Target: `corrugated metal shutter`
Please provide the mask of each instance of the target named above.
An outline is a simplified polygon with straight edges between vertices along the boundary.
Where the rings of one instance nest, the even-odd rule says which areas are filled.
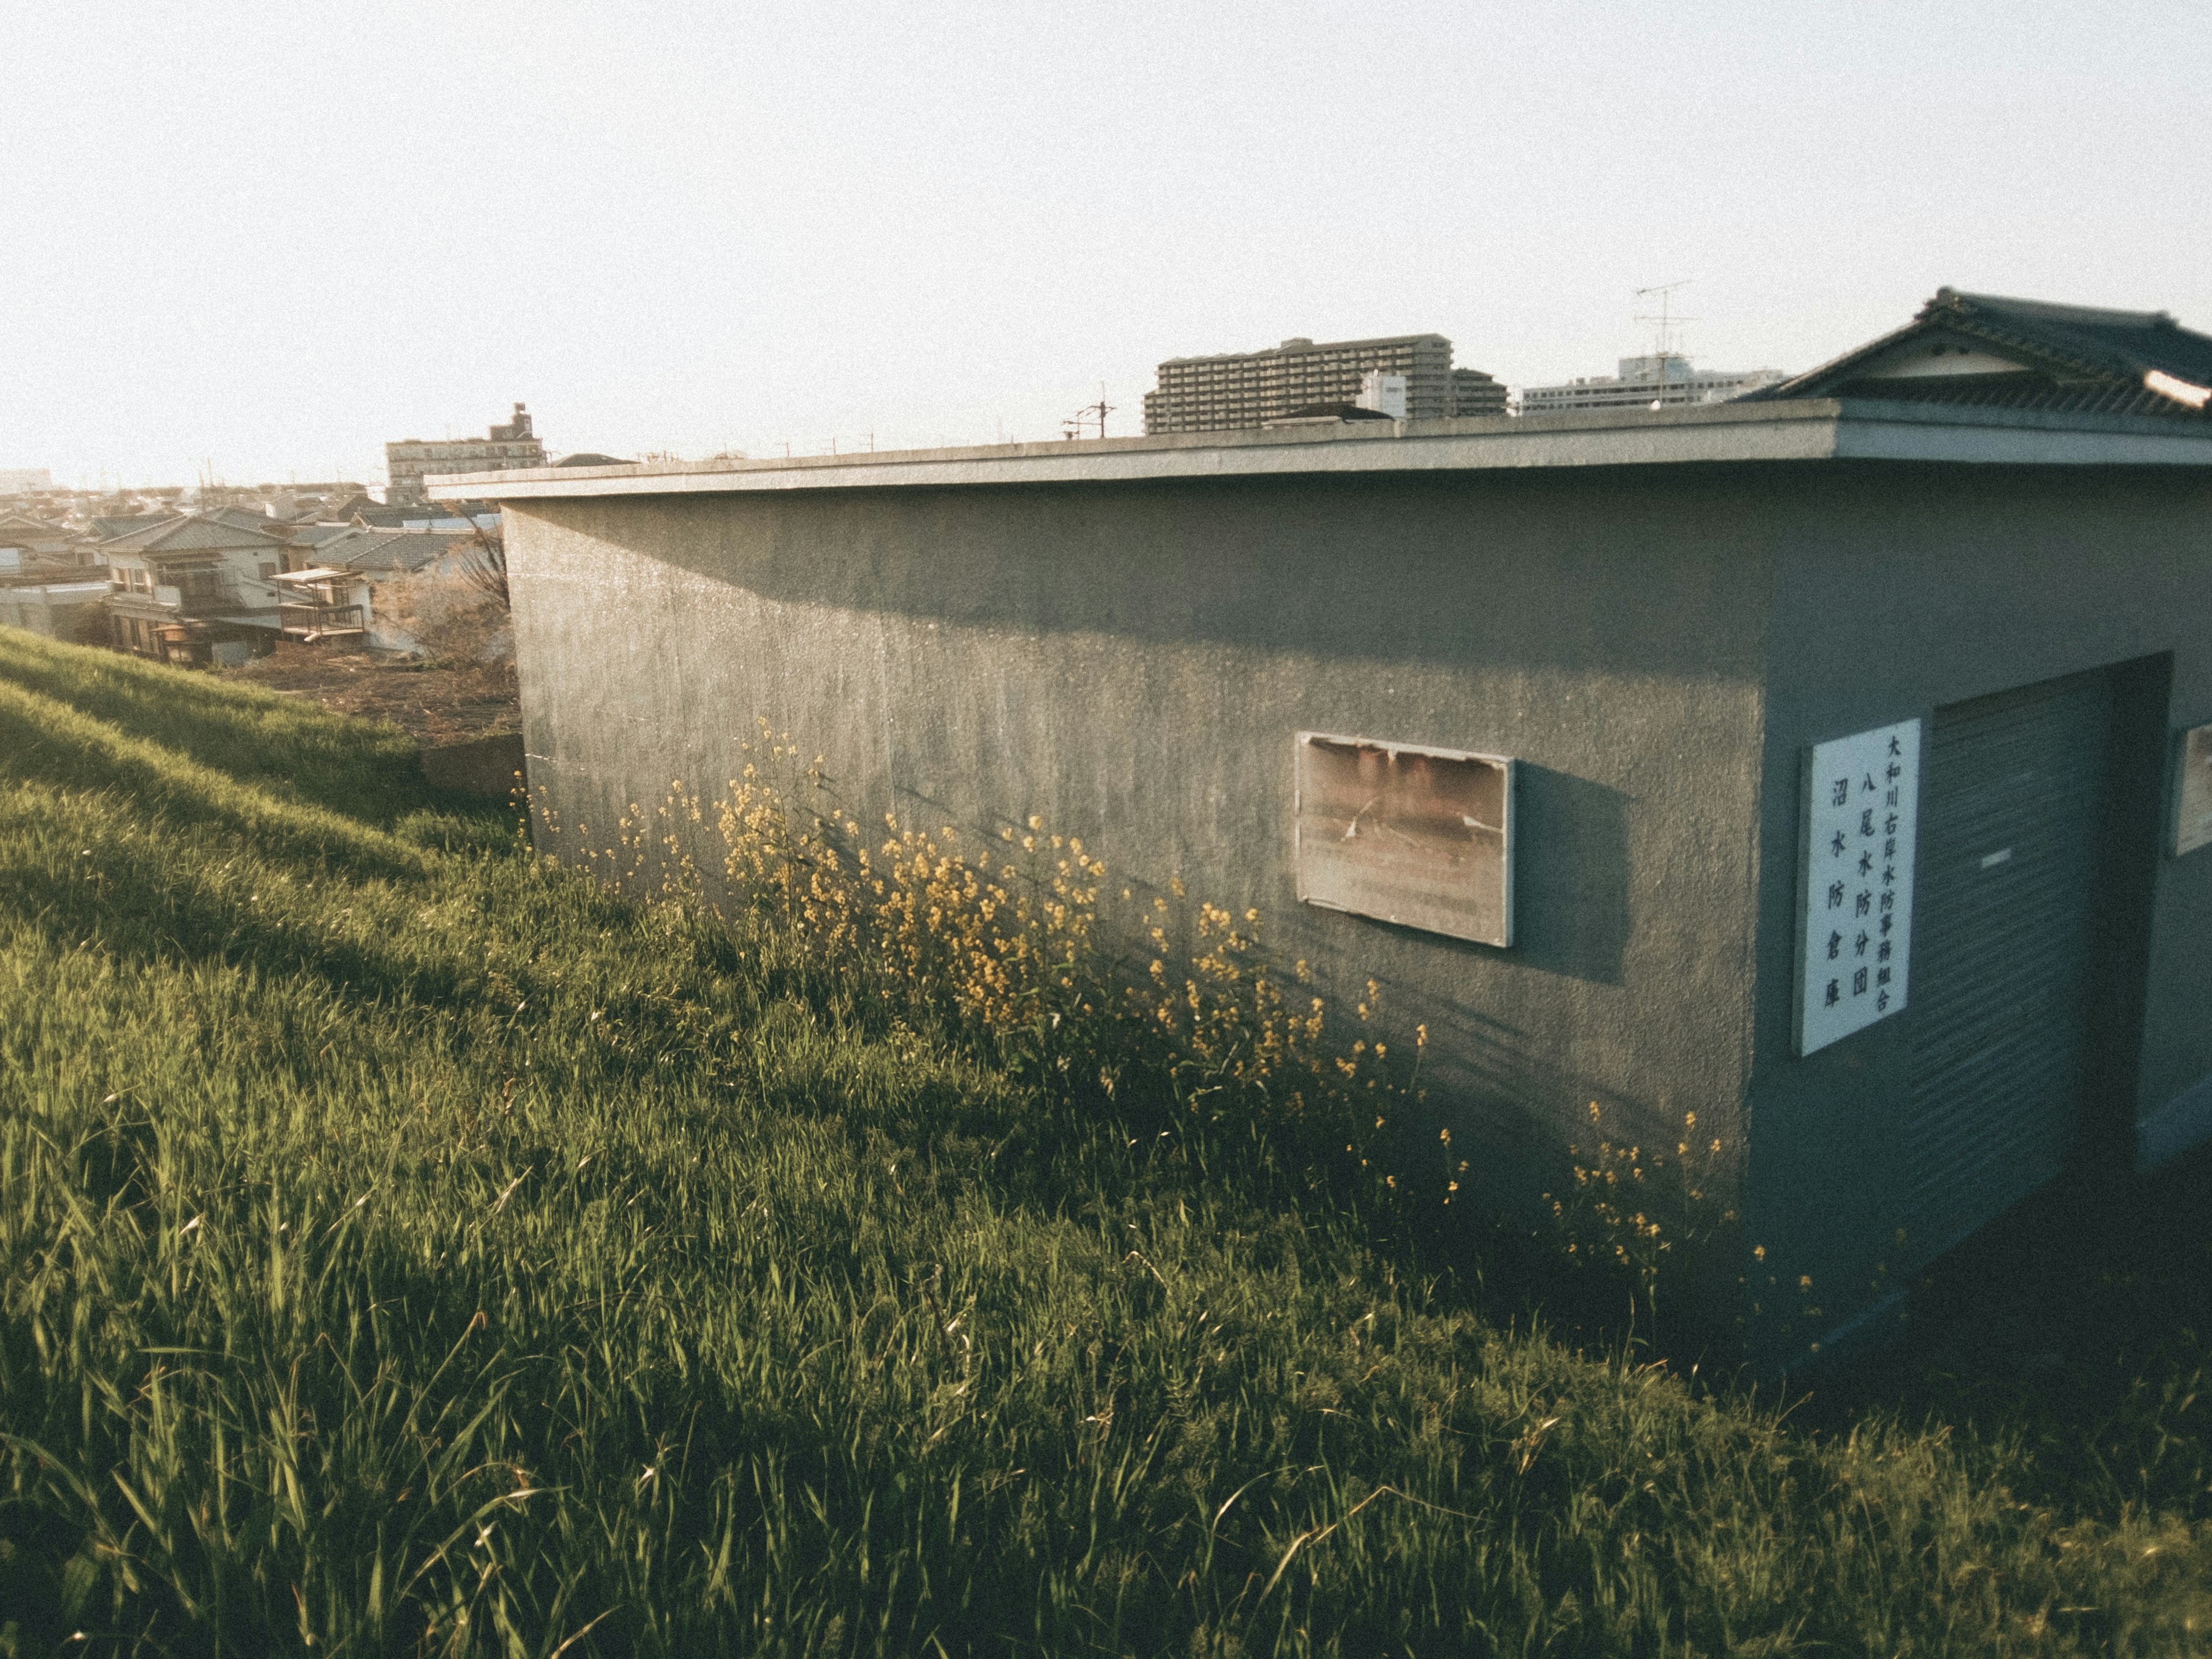
[[[1915,1057],[1910,1134],[1907,1257],[1926,1261],[2057,1175],[2080,1125],[2088,1040],[2088,975],[2097,907],[2112,712],[2111,678],[2099,671],[1937,709],[1924,761],[1912,966]]]

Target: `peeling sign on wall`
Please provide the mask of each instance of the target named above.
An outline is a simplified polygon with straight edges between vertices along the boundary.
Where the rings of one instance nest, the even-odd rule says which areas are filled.
[[[2212,724],[2196,727],[2182,733],[2175,800],[2174,848],[2177,857],[2212,845]]]
[[[1296,740],[1296,865],[1298,896],[1303,902],[1501,947],[1512,943],[1513,765],[1511,759],[1398,743],[1301,732]]]

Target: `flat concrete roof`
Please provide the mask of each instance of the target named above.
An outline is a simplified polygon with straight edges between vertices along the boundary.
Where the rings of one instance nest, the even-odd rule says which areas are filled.
[[[1809,399],[1722,404],[1662,410],[1585,410],[1513,416],[1410,421],[751,460],[517,470],[437,477],[425,481],[431,499],[501,501],[827,489],[1020,485],[1351,473],[1445,472],[1529,468],[1855,460],[2008,465],[2212,466],[2212,422],[1903,403]]]

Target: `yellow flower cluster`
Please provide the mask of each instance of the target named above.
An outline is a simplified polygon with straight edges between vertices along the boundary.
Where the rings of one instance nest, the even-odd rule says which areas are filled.
[[[1698,1135],[1697,1113],[1685,1113],[1670,1161],[1664,1147],[1647,1149],[1640,1143],[1623,1144],[1603,1133],[1604,1109],[1594,1100],[1587,1108],[1591,1127],[1601,1132],[1593,1154],[1578,1144],[1569,1145],[1572,1190],[1562,1196],[1546,1195],[1569,1256],[1618,1268],[1631,1275],[1648,1304],[1655,1305],[1663,1268],[1676,1254],[1677,1243],[1692,1249],[1733,1226],[1737,1215],[1707,1199],[1724,1147],[1721,1138]]]
[[[877,834],[841,805],[823,764],[763,720],[720,799],[704,803],[673,782],[656,825],[635,805],[617,822],[619,850],[562,836],[593,872],[679,902],[698,902],[706,886],[689,850],[704,827],[722,842],[721,883],[762,921],[805,941],[809,957],[902,1015],[921,1009],[992,1045],[1001,1060],[1068,1088],[1096,1083],[1109,1097],[1137,1074],[1169,1085],[1174,1106],[1212,1121],[1255,1116],[1366,1163],[1364,1124],[1384,1128],[1394,1102],[1415,1099],[1427,1028],[1416,1032],[1412,1066],[1392,1071],[1388,1044],[1361,1036],[1340,1052],[1324,1044],[1327,1011],[1305,962],[1278,963],[1263,946],[1261,914],[1189,899],[1179,878],[1157,896],[1109,884],[1108,866],[1077,837],[1050,832],[1040,816],[1003,825],[971,851],[954,826],[924,830],[887,813]],[[1376,1017],[1381,988],[1370,980],[1355,1012],[1362,1024]],[[1466,1166],[1447,1170],[1446,1202]],[[1133,961],[1111,952],[1134,944],[1144,948]]]

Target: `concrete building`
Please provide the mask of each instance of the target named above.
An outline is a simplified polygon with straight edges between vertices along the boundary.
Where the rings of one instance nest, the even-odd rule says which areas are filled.
[[[1555,1190],[1595,1102],[1617,1140],[1673,1146],[1687,1112],[1723,1147],[1706,1189],[1741,1218],[1726,1264],[1753,1349],[1777,1366],[1879,1325],[1916,1267],[2064,1173],[2148,1168],[2212,1134],[2212,421],[1814,398],[1528,416],[1476,428],[1340,422],[1267,431],[682,467],[623,466],[477,477],[453,491],[503,501],[531,788],[562,823],[611,824],[629,803],[734,775],[756,713],[823,754],[853,811],[925,812],[979,836],[1034,812],[1082,838],[1142,894],[1182,877],[1195,897],[1263,912],[1276,949],[1311,961],[1333,994],[1378,980],[1391,1022],[1429,1027],[1424,1082],[1496,1203]],[[1352,838],[1370,805],[1406,833]]]
[[[1502,398],[1495,409],[1483,386],[1498,384],[1477,370],[1454,371],[1451,341],[1437,333],[1319,343],[1298,337],[1266,351],[1169,360],[1158,365],[1157,389],[1144,397],[1146,434],[1257,428],[1311,405],[1358,404],[1365,378],[1376,374],[1406,380],[1404,418],[1425,421],[1462,414],[1503,413]],[[1471,406],[1461,410],[1454,401],[1463,395]]]
[[[1489,374],[1472,368],[1454,368],[1451,375],[1451,415],[1457,418],[1501,416],[1509,414],[1509,388]]]
[[[52,486],[50,469],[43,468],[0,468],[0,495],[24,494],[51,489]]]
[[[1375,412],[1393,419],[1408,418],[1408,382],[1405,376],[1382,374],[1379,371],[1370,371],[1362,376],[1360,393],[1355,403],[1358,408]]]
[[[70,643],[105,646],[112,641],[105,604],[111,591],[101,572],[85,570],[74,574],[32,574],[0,569],[0,626],[14,627]]]
[[[1559,385],[1522,387],[1519,392],[1518,412],[1526,415],[1583,410],[1674,408],[1719,402],[1779,384],[1786,377],[1778,370],[1719,371],[1697,369],[1687,356],[1668,353],[1620,359],[1616,377],[1585,377]]]
[[[545,452],[532,430],[532,421],[524,404],[517,403],[511,422],[490,426],[486,440],[426,441],[411,439],[386,444],[388,485],[386,505],[395,507],[421,504],[425,499],[422,480],[431,476],[539,467],[545,464]]]

